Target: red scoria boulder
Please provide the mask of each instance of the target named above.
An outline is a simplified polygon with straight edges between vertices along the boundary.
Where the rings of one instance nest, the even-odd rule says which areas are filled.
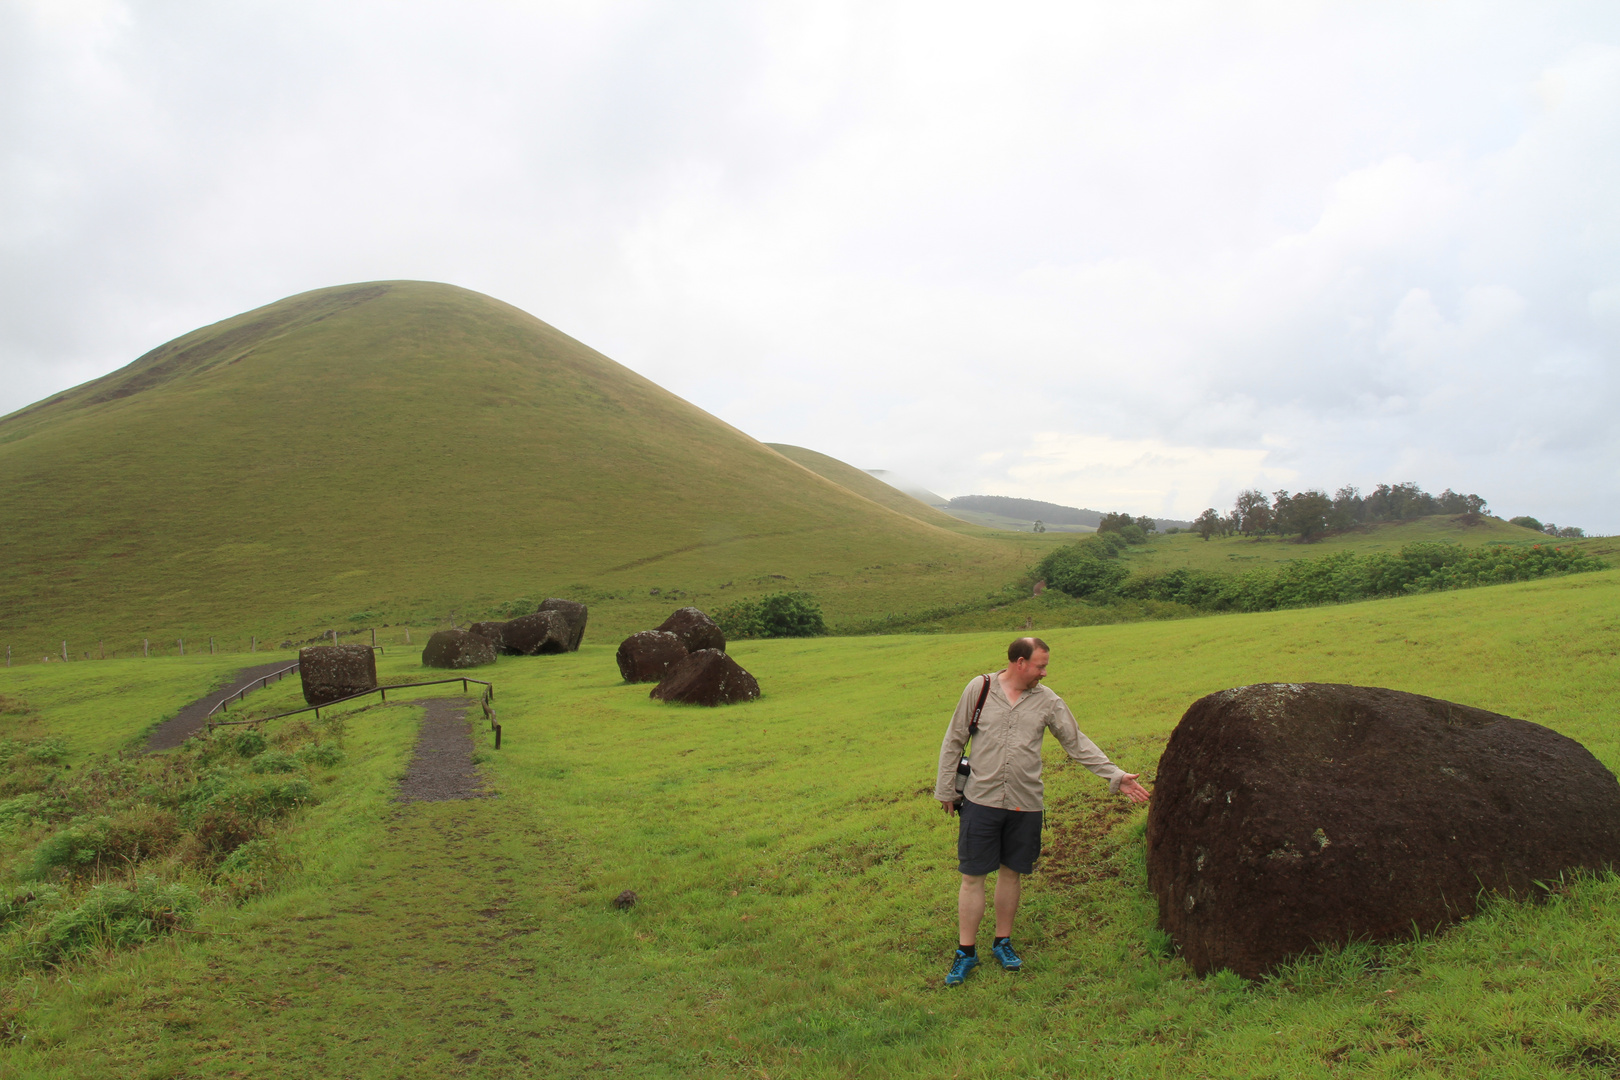
[[[651,630],[636,633],[626,638],[619,647],[616,658],[623,680],[628,683],[659,682],[664,678],[671,666],[686,658],[688,651],[677,636],[668,632]]]
[[[299,653],[299,668],[306,704],[321,705],[372,689],[378,685],[373,650],[367,645],[350,644],[303,647]]]
[[[724,634],[713,620],[699,609],[690,606],[678,609],[655,629],[671,633],[678,637],[689,653],[695,653],[701,650],[711,649],[724,652],[726,648],[726,640]]]
[[[1158,902],[1159,921],[1200,975],[1225,968],[1250,979],[1263,976],[1294,956],[1354,940],[1382,941],[1431,932],[1475,911],[1482,893],[1521,897],[1545,894],[1536,884],[1576,869],[1596,870],[1620,864],[1620,782],[1581,745],[1541,725],[1446,701],[1394,690],[1330,684],[1264,684],[1223,691],[1195,701],[1175,729],[1160,761],[1148,826],[1148,883]]]
[[[761,696],[758,681],[726,654],[712,649],[703,649],[691,654],[671,667],[668,673],[650,693],[650,697],[668,702],[714,706],[750,701]]]

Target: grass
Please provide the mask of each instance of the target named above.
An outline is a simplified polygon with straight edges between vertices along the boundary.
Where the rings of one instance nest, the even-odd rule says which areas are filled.
[[[195,651],[210,635],[231,646],[312,638],[330,628],[448,624],[520,599],[566,596],[590,602],[600,641],[657,624],[675,600],[716,605],[735,596],[799,589],[815,592],[833,622],[934,605],[946,597],[982,593],[1018,576],[1044,550],[1039,537],[1021,537],[897,512],[810,471],[523,312],[475,292],[423,282],[384,282],[317,290],[196,330],[112,374],[0,419],[0,563],[0,642],[31,663],[69,643],[69,656],[138,654],[142,637],[169,649],[183,636]]]
[[[499,798],[399,808],[386,798],[410,751],[413,707],[370,708],[349,718],[343,782],[302,814],[286,843],[305,869],[282,892],[200,915],[201,933],[18,983],[9,1010],[25,1040],[5,1053],[0,1075],[351,1076],[561,1074],[785,1076],[1597,1076],[1620,1064],[1620,885],[1612,879],[1574,881],[1540,906],[1501,906],[1439,938],[1312,959],[1264,984],[1192,976],[1156,933],[1141,860],[1142,814],[1107,796],[1091,775],[1048,754],[1049,859],[1029,885],[1017,935],[1029,964],[1018,978],[983,969],[957,992],[940,988],[954,916],[953,831],[928,796],[942,724],[963,682],[995,664],[1006,633],[743,642],[733,652],[766,689],[760,702],[716,711],[661,706],[618,679],[607,644],[562,657],[506,658],[479,673],[495,682],[507,746],[481,754]],[[1050,631],[1054,684],[1092,737],[1126,767],[1148,773],[1180,712],[1200,694],[1253,681],[1342,681],[1414,690],[1538,721],[1583,741],[1610,769],[1620,763],[1614,712],[1620,571],[1318,609]],[[33,729],[73,738],[61,684],[28,684]],[[379,670],[396,681],[419,673],[409,652],[390,650]],[[642,899],[627,913],[607,902],[627,887]],[[0,680],[0,693],[20,697],[16,671]]]

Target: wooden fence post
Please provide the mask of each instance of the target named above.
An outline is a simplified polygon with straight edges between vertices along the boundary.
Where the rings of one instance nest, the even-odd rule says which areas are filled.
[[[12,650],[9,644],[6,649],[7,665],[9,669],[12,665]]]
[[[177,640],[179,648],[179,655],[183,657],[185,654],[183,637]]]
[[[99,658],[105,660],[104,640],[98,640],[98,648]]]
[[[63,640],[62,645],[62,658],[65,663],[68,659],[68,649],[66,640]]]
[[[210,636],[209,640],[210,650],[210,655],[214,655],[216,651],[215,648],[215,641],[213,636]]]
[[[253,635],[250,639],[250,652],[256,652],[256,635]]]
[[[405,642],[408,646],[411,642],[410,631],[407,626],[405,629]]]
[[[371,628],[371,644],[374,648],[376,645],[376,632],[375,628]]]
[[[143,637],[143,658],[149,657],[149,639]]]

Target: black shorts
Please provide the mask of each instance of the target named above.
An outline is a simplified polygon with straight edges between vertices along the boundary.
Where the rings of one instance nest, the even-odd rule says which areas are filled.
[[[1041,851],[1043,813],[1039,811],[1020,811],[979,805],[964,799],[959,810],[959,832],[958,847],[959,871],[966,876],[983,876],[1003,865],[1020,874],[1031,874]]]

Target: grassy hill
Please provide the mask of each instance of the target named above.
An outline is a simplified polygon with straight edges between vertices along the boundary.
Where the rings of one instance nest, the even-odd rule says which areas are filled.
[[[766,445],[806,468],[829,480],[881,505],[929,524],[964,533],[962,521],[933,507],[866,472],[825,454],[788,444],[768,443]]]
[[[36,661],[68,639],[72,656],[99,648],[127,656],[145,637],[168,650],[183,635],[194,652],[212,635],[225,647],[384,624],[442,625],[564,594],[592,604],[595,641],[655,623],[680,602],[717,605],[737,595],[800,587],[817,593],[834,624],[998,587],[1038,556],[1041,546],[963,527],[934,513],[902,512],[819,476],[517,308],[450,285],[399,281],[355,284],[301,294],[187,334],[113,373],[0,419],[0,562],[0,642]]]

